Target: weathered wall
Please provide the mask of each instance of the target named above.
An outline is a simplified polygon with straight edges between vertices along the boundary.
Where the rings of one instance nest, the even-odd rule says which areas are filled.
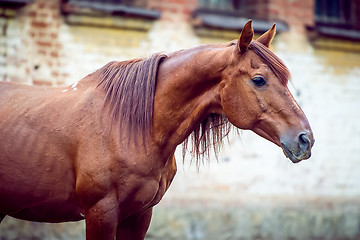
[[[63,53],[62,48],[63,44],[59,40],[59,31],[62,22],[60,14],[59,1],[50,0],[52,1],[37,1],[22,8],[18,9],[14,9],[2,7],[5,15],[1,19],[4,23],[3,32],[0,36],[0,41],[5,48],[0,52],[5,61],[0,72],[0,79],[8,81],[31,84],[46,85],[63,85],[67,76],[62,67]]]
[[[198,170],[190,163],[188,155],[184,165],[178,152],[178,173],[170,189],[160,204],[156,207],[147,239],[360,239],[360,139],[360,126],[358,122],[360,115],[360,43],[322,39],[314,43],[310,42],[301,23],[297,22],[288,32],[280,33],[274,42],[273,49],[284,61],[291,71],[293,80],[289,86],[305,112],[312,126],[316,140],[312,158],[296,165],[287,160],[279,148],[250,132],[243,131],[240,136],[230,136],[230,145],[225,147],[217,162],[213,159]],[[58,7],[57,1],[36,0],[34,3],[0,17],[0,79],[28,84],[59,85],[76,81],[110,61],[149,56],[153,53],[161,51],[169,52],[207,42],[227,42],[230,38],[217,39],[197,37],[189,21],[189,10],[182,5],[186,0],[172,1],[154,1],[149,5],[160,10],[166,10],[161,19],[147,24],[149,29],[137,30],[130,28],[138,22],[127,21],[128,28],[119,28],[67,24]],[[0,226],[0,239],[84,239],[84,223],[56,224],[33,223],[6,218]],[[189,6],[196,7],[194,1],[187,0]],[[300,21],[301,17],[293,17],[291,21]],[[308,0],[300,3],[309,6]]]

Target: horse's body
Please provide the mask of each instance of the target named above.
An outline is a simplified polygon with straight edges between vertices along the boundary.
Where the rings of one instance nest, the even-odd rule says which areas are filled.
[[[159,202],[176,174],[175,149],[194,131],[195,151],[200,154],[213,137],[214,144],[224,136],[223,127],[228,120],[238,128],[249,129],[282,147],[286,155],[295,162],[308,158],[313,141],[311,130],[305,116],[292,97],[286,86],[288,71],[274,55],[262,56],[259,51],[266,48],[274,35],[274,27],[257,40],[250,43],[252,36],[251,21],[245,27],[238,42],[225,45],[210,45],[177,52],[168,56],[155,55],[149,59],[109,64],[78,82],[65,88],[32,87],[0,82],[0,220],[6,215],[26,220],[50,222],[77,221],[85,218],[87,239],[143,239],[149,225],[153,206]],[[135,78],[141,76],[148,81],[120,83],[118,79]],[[270,65],[265,63],[265,59],[273,61]],[[265,85],[258,76],[266,78]],[[275,97],[274,102],[268,100]],[[132,85],[137,89],[130,89]]]
[[[2,117],[0,121],[1,146],[0,157],[0,212],[22,219],[34,221],[57,222],[82,220],[87,214],[95,214],[94,221],[114,221],[114,219],[130,219],[129,224],[124,230],[143,235],[139,230],[130,230],[139,226],[136,218],[132,221],[130,216],[145,216],[150,214],[152,206],[158,203],[168,187],[176,171],[176,166],[172,151],[163,155],[156,145],[147,145],[146,150],[126,141],[122,142],[118,131],[112,131],[103,124],[108,120],[102,117],[105,92],[93,85],[93,76],[89,75],[75,86],[66,88],[49,88],[22,86],[9,83],[0,83],[0,113]],[[106,205],[106,209],[94,210],[90,213],[87,209],[98,205]],[[102,229],[107,234],[114,234],[108,229]],[[103,218],[108,213],[109,219]],[[120,212],[114,209],[122,208]]]

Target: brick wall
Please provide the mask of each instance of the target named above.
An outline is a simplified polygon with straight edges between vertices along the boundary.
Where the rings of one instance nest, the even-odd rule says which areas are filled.
[[[21,57],[16,57],[17,52],[21,44],[21,32],[19,29],[18,20],[16,20],[17,12],[13,9],[0,6],[0,24],[1,28],[0,33],[0,60],[1,64],[0,73],[0,79],[5,81],[9,80],[17,82],[21,80],[18,75],[14,70],[25,60]]]
[[[61,24],[62,24],[60,14],[59,1],[53,0],[49,1],[45,0],[39,0],[25,9],[27,17],[26,30],[26,34],[28,34],[28,39],[24,40],[25,47],[29,47],[31,49],[29,54],[35,57],[29,65],[26,71],[33,75],[33,84],[42,85],[62,85],[65,83],[64,78],[66,78],[66,74],[61,71],[62,64],[60,59],[63,55],[62,48],[62,43],[59,42],[59,32]]]
[[[293,28],[297,28],[304,33],[304,26],[307,25],[313,26],[314,22],[314,0],[295,0],[291,1],[287,0],[247,0],[246,3],[248,14],[247,12],[247,17],[251,18],[258,19],[273,21],[279,20],[283,21],[288,24]]]
[[[197,5],[197,0],[149,0],[148,2],[148,6],[150,9],[154,9],[158,10],[162,12],[162,18],[165,20],[171,21],[175,21],[180,18],[182,20],[189,20],[193,11],[196,9]]]
[[[281,20],[287,23],[294,28],[294,27],[299,28],[304,28],[304,25],[308,25],[312,26],[314,23],[314,0],[295,0],[291,1],[285,0],[269,0],[269,7],[268,12],[269,20]]]
[[[13,11],[16,13],[11,18],[0,18],[5,25],[6,33],[3,29],[3,38],[2,45],[6,44],[5,55],[6,64],[2,70],[2,79],[10,81],[39,85],[63,85],[67,76],[62,70],[61,58],[63,54],[62,49],[62,45],[59,41],[59,30],[62,22],[60,14],[59,1],[55,0],[36,0],[33,4],[29,4],[22,8]]]

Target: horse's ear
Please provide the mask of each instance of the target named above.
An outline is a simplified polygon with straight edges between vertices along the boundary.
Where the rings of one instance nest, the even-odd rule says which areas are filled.
[[[237,46],[239,51],[241,52],[245,52],[247,50],[249,45],[253,38],[254,32],[252,26],[252,20],[250,19],[251,20],[247,21],[243,28],[239,38]]]
[[[269,48],[269,46],[276,33],[276,27],[275,22],[270,29],[259,37],[257,40],[257,41],[261,43],[265,46]]]

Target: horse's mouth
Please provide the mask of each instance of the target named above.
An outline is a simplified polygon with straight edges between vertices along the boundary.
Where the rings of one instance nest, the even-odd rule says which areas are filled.
[[[295,153],[289,149],[286,145],[282,143],[282,148],[286,157],[290,159],[293,163],[298,163],[303,160],[310,158],[311,154],[311,152],[310,151],[306,152],[301,152]]]

